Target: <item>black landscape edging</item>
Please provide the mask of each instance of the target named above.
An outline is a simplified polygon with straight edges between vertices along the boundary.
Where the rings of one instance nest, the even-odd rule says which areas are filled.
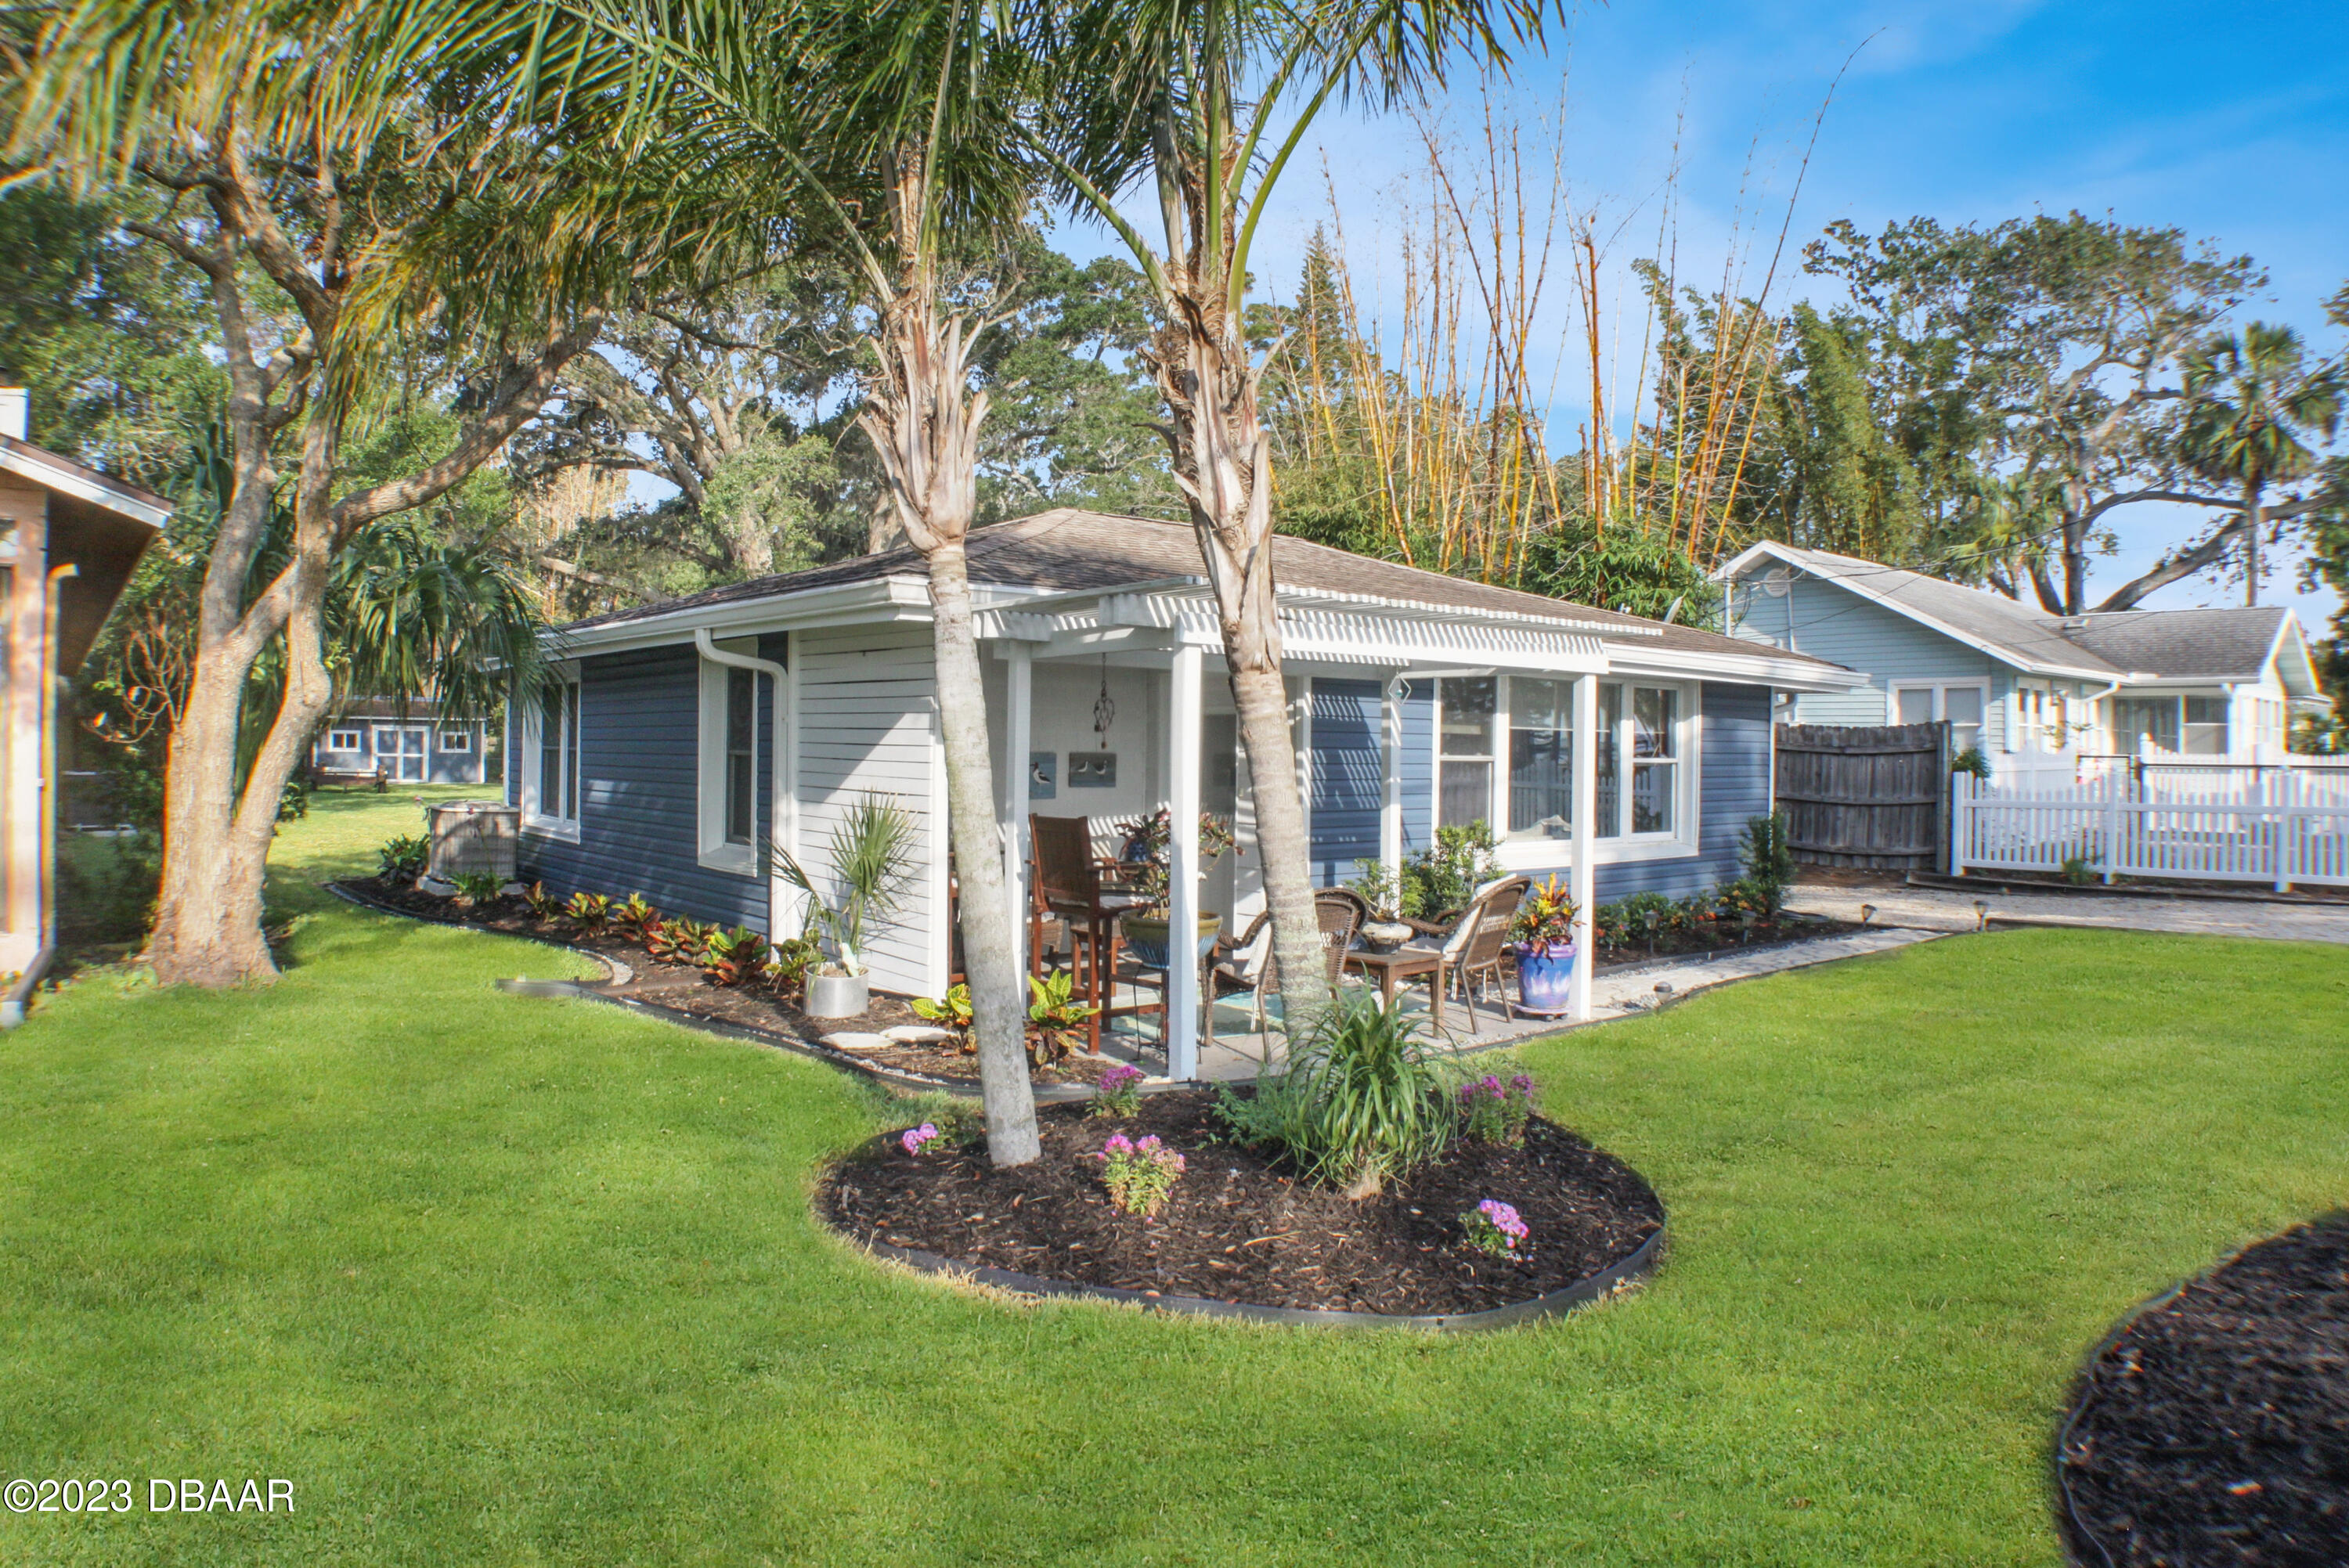
[[[2119,1339],[2147,1316],[2167,1307],[2198,1282],[2216,1276],[2251,1252],[2305,1225],[2323,1222],[2342,1211],[2333,1211],[2249,1242],[2202,1271],[2140,1302],[2124,1313],[2081,1360],[2063,1421],[2057,1427],[2049,1453],[2053,1497],[2058,1533],[2068,1562],[2075,1568],[2119,1568],[2099,1536],[2077,1516],[2066,1478],[2064,1457],[2076,1426],[2097,1390],[2093,1377],[2096,1366]],[[2095,1550],[2094,1562],[2079,1549],[2083,1542]]]
[[[1411,1328],[1446,1333],[1484,1332],[1564,1315],[1651,1275],[1663,1256],[1666,1231],[1662,1224],[1633,1252],[1609,1267],[1561,1289],[1504,1306],[1469,1313],[1435,1315],[1389,1315],[1333,1309],[1288,1308],[1087,1284],[964,1263],[918,1249],[900,1248],[883,1242],[861,1242],[820,1221],[848,1244],[925,1274],[986,1285],[1021,1295],[1088,1300],[1138,1306],[1145,1311],[1271,1323],[1353,1329]]]
[[[595,981],[498,979],[493,983],[498,990],[513,995],[581,999],[616,1006],[722,1037],[768,1046],[865,1076],[887,1086],[916,1092],[939,1092],[977,1099],[982,1091],[976,1080],[947,1078],[882,1067],[842,1049],[777,1030],[766,1030],[600,989]],[[608,975],[626,967],[595,950],[523,934],[490,931],[460,920],[440,920],[371,898],[332,881],[322,885],[331,893],[357,906],[388,915],[535,944],[588,959],[603,966]],[[1075,1102],[1093,1097],[1090,1085],[1033,1085],[1037,1103]],[[1151,1085],[1145,1093],[1187,1086]]]

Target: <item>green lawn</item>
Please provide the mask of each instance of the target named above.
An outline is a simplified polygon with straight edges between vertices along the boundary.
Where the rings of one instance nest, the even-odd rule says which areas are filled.
[[[126,1518],[0,1514],[0,1563],[2055,1563],[2043,1472],[2050,1423],[2077,1358],[2124,1307],[2251,1238],[2349,1200],[2349,966],[2338,950],[2063,931],[1971,937],[1750,985],[1527,1050],[1551,1112],[1637,1163],[1671,1209],[1672,1256],[1643,1293],[1558,1325],[1459,1340],[1242,1328],[1076,1307],[1009,1307],[880,1272],[817,1232],[803,1196],[819,1161],[888,1119],[883,1100],[827,1068],[579,1004],[498,995],[492,977],[572,972],[550,949],[357,913],[307,887],[417,819],[406,797],[329,796],[283,841],[278,908],[296,915],[287,976],[269,991],[174,995],[87,979],[0,1043],[1,1471],[132,1478],[140,1511]],[[149,1515],[148,1477],[290,1478],[294,1515]]]

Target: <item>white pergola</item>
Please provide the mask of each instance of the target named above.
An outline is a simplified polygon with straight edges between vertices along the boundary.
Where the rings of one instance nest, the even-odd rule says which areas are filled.
[[[1618,662],[1602,641],[1660,639],[1661,630],[1649,625],[1428,605],[1340,593],[1282,588],[1277,597],[1284,669],[1381,681],[1381,858],[1392,873],[1400,873],[1403,831],[1401,774],[1403,686],[1414,679],[1511,672],[1573,679],[1571,891],[1577,908],[1572,1017],[1588,1018],[1595,894],[1599,682]],[[1035,661],[1104,656],[1170,672],[1172,692],[1167,709],[1168,806],[1173,824],[1169,911],[1175,933],[1195,929],[1201,870],[1197,841],[1203,681],[1210,667],[1223,668],[1221,633],[1205,580],[1185,576],[1099,592],[1019,599],[983,610],[978,629],[1009,667],[1005,756],[1026,758],[1031,737],[1031,676]],[[1167,1073],[1178,1080],[1195,1076],[1202,1003],[1197,965],[1176,964],[1167,975]],[[1028,834],[1025,791],[1012,787],[998,797],[1016,931],[1026,930]],[[1299,754],[1300,781],[1309,789],[1309,758]]]

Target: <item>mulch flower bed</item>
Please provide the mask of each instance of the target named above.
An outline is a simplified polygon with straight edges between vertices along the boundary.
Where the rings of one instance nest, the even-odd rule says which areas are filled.
[[[649,1004],[771,1035],[811,1043],[839,1033],[878,1034],[894,1027],[925,1025],[905,999],[875,994],[865,1014],[845,1018],[812,1018],[791,998],[757,981],[732,986],[717,985],[698,965],[654,959],[641,944],[613,931],[583,933],[563,917],[541,922],[518,897],[502,897],[483,907],[461,906],[391,879],[349,879],[339,885],[361,898],[423,919],[556,942],[616,959],[631,972],[628,981],[594,985],[599,995]],[[893,1044],[845,1053],[860,1063],[937,1079],[978,1081],[977,1061],[955,1042]],[[1110,1058],[1076,1056],[1030,1072],[1036,1084],[1092,1084],[1116,1063]]]
[[[948,1148],[944,1138],[913,1155],[894,1134],[877,1140],[828,1173],[816,1199],[821,1214],[850,1237],[1056,1280],[1263,1305],[1402,1315],[1460,1314],[1498,1307],[1563,1289],[1626,1258],[1663,1226],[1663,1210],[1651,1187],[1627,1165],[1555,1124],[1533,1119],[1521,1147],[1458,1142],[1444,1158],[1361,1202],[1303,1182],[1266,1157],[1226,1142],[1206,1090],[1148,1096],[1133,1117],[1098,1118],[1078,1104],[1040,1109],[1041,1161],[998,1171],[980,1148]],[[1102,1182],[1104,1142],[1119,1134],[1134,1140],[1154,1135],[1184,1156],[1186,1168],[1155,1218],[1144,1219],[1114,1207]],[[1460,1218],[1488,1198],[1513,1205],[1531,1232],[1529,1256],[1495,1257],[1469,1246]]]
[[[1597,972],[1657,960],[1774,946],[1851,934],[1863,929],[1858,923],[1787,912],[1775,922],[1758,921],[1748,932],[1733,922],[1710,921],[1689,926],[1659,930],[1651,944],[1643,930],[1612,942],[1600,937]]]
[[[2074,1559],[2089,1565],[2286,1565],[2294,1568],[2333,1568],[2349,1561],[2349,1213],[2342,1213],[2261,1243],[2129,1324],[2088,1367],[2058,1459]]]

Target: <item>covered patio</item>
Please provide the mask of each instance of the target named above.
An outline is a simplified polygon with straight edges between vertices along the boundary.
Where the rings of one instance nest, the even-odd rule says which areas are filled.
[[[1248,769],[1237,737],[1213,602],[1200,578],[1183,577],[1102,592],[1034,598],[984,612],[980,630],[996,655],[989,675],[990,720],[1002,759],[997,796],[1017,924],[1026,944],[1033,872],[1030,817],[1087,817],[1097,849],[1114,851],[1117,824],[1167,809],[1173,824],[1169,906],[1173,931],[1193,930],[1203,911],[1222,915],[1224,932],[1236,936],[1264,906]],[[1589,952],[1598,812],[1599,681],[1614,665],[1599,637],[1647,631],[1618,621],[1575,623],[1570,605],[1558,617],[1418,605],[1361,594],[1284,589],[1278,597],[1299,766],[1311,812],[1314,789],[1309,684],[1317,678],[1378,683],[1376,857],[1398,875],[1405,851],[1404,693],[1410,682],[1509,673],[1558,681],[1571,689],[1569,830],[1555,846],[1569,869],[1580,951]],[[1123,1011],[1164,1001],[1163,1016],[1121,1014],[1104,1035],[1104,1049],[1175,1079],[1246,1076],[1278,1040],[1255,1032],[1256,1000],[1244,992],[1211,1004],[1200,967],[1179,963],[1147,976],[1123,965],[1111,1003]],[[1448,1043],[1474,1047],[1556,1027],[1556,1020],[1513,1019],[1496,994],[1474,1010],[1454,1004],[1444,1015]],[[1240,850],[1204,865],[1195,829],[1204,810],[1233,820]],[[1578,965],[1568,1022],[1592,1015],[1588,965]],[[1424,980],[1411,988],[1425,1006]]]

